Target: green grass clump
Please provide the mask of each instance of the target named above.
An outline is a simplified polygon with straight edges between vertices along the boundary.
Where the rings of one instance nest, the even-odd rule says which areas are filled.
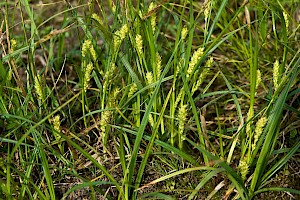
[[[292,164],[299,164],[299,103],[299,33],[297,3],[285,1],[228,1],[224,0],[199,2],[195,1],[98,1],[63,1],[40,4],[25,0],[15,2],[7,1],[0,4],[0,42],[2,55],[0,65],[0,155],[0,197],[6,199],[74,199],[78,198],[101,199],[175,199],[221,199],[254,199],[266,192],[286,192],[299,198],[300,189],[296,184],[272,186],[277,174],[283,171],[295,174],[299,168],[291,169]]]

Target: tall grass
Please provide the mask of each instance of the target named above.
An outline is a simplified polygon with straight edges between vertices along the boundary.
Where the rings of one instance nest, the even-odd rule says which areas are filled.
[[[299,65],[300,61],[298,47],[299,27],[293,15],[298,4],[278,1],[229,1],[225,0],[200,2],[189,0],[175,2],[159,1],[102,1],[74,2],[62,1],[42,5],[21,0],[15,3],[8,1],[0,4],[3,11],[0,15],[2,56],[0,64],[0,102],[1,122],[0,195],[7,199],[65,199],[78,197],[80,191],[85,191],[90,199],[98,199],[103,196],[109,199],[138,199],[153,198],[170,199],[182,197],[189,199],[201,198],[252,199],[264,192],[287,192],[294,195],[300,195],[299,189],[269,185],[284,168],[288,168],[288,164],[299,151],[299,102]],[[57,7],[59,11],[48,18],[43,18],[43,11]],[[182,178],[187,174],[196,174],[193,182]],[[175,179],[175,189],[168,189]],[[292,141],[285,141],[286,136]]]

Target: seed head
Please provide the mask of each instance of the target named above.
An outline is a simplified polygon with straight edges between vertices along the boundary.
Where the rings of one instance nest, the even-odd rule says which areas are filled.
[[[286,27],[287,31],[289,27],[289,16],[288,15],[284,10],[283,15]]]
[[[210,70],[210,69],[213,64],[213,57],[209,57],[211,58],[207,61],[204,69],[200,75],[199,78],[196,83],[193,87],[192,90],[192,94],[199,88],[205,79],[207,75]]]
[[[86,57],[87,54],[90,50],[90,48],[92,44],[91,40],[85,40],[83,44],[82,45],[82,56],[83,58]]]
[[[160,53],[156,53],[156,68],[157,80],[160,78],[161,72],[162,69],[160,68],[162,68],[161,65],[162,60],[160,55],[158,54]]]
[[[144,53],[143,52],[143,40],[141,35],[139,34],[137,34],[135,39],[137,47],[137,52],[140,54]]]
[[[42,88],[40,81],[41,80],[40,75],[38,75],[34,77],[34,85],[36,92],[38,96],[38,98],[40,101],[44,101],[44,98]]]
[[[275,91],[277,90],[279,83],[278,84],[279,80],[279,62],[280,61],[276,60],[273,66],[273,80]]]
[[[93,71],[93,65],[94,64],[90,63],[86,66],[84,78],[84,82],[83,87],[84,91],[86,91],[89,85],[90,80],[92,71]]]
[[[239,169],[243,180],[245,180],[248,173],[249,168],[246,157],[245,157],[241,159],[239,163]]]
[[[267,118],[264,116],[262,117],[257,121],[255,130],[254,141],[252,145],[252,150],[254,150],[256,146],[256,144],[263,131],[263,129],[267,122]]]
[[[261,81],[261,73],[259,69],[257,70],[257,74],[256,78],[257,76],[256,85],[256,89],[257,89]]]
[[[200,59],[203,54],[204,48],[200,48],[202,47],[198,48],[199,49],[195,51],[193,55],[189,64],[189,66],[187,72],[187,77],[191,77],[190,76],[193,72],[196,65]]]
[[[115,49],[119,48],[120,45],[126,36],[128,32],[128,28],[127,24],[124,24],[121,28],[120,30],[116,31],[114,36],[113,39],[114,43],[114,47]]]
[[[186,37],[188,33],[188,29],[185,27],[183,27],[181,31],[181,38],[183,41]]]
[[[136,83],[133,83],[130,88],[129,90],[128,97],[129,98],[137,91],[137,87]]]
[[[95,13],[93,13],[91,17],[92,19],[96,20],[99,24],[103,25],[103,23],[99,16]]]

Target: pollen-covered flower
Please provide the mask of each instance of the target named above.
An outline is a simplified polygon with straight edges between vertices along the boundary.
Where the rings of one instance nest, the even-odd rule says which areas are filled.
[[[280,61],[276,60],[273,66],[273,80],[275,91],[276,91],[279,85],[278,81],[279,83],[279,62]]]
[[[139,34],[137,34],[135,39],[137,48],[137,52],[140,54],[142,54],[143,50],[143,40],[141,35]]]
[[[207,21],[210,13],[211,5],[211,0],[207,0],[205,4],[204,13],[205,21]]]
[[[261,73],[259,69],[257,70],[257,74],[256,78],[257,76],[256,83],[256,89],[257,89],[261,81]]]
[[[92,71],[93,71],[93,65],[94,64],[90,63],[86,66],[85,71],[84,78],[84,82],[83,87],[84,91],[86,91],[89,85],[90,80]]]
[[[283,15],[286,27],[287,30],[289,27],[289,16],[288,15],[284,10]]]
[[[91,18],[95,20],[100,24],[102,25],[103,23],[99,16],[95,13],[93,13],[91,17]]]
[[[151,15],[150,20],[153,33],[155,32],[156,26],[156,16],[155,12]],[[148,9],[148,12],[151,12],[156,6],[156,4],[152,2],[151,2]]]
[[[195,51],[193,55],[189,64],[189,66],[187,72],[187,77],[191,77],[190,76],[194,70],[195,67],[198,62],[203,54],[204,48],[200,47],[201,48],[197,48],[199,49]]]
[[[183,27],[181,31],[181,38],[183,41],[186,37],[188,33],[188,29],[185,27]]]
[[[184,130],[187,119],[187,105],[181,105],[178,111],[178,118],[179,122],[178,129],[178,133],[179,139],[178,144],[180,149],[182,149],[183,145],[183,141],[185,140]]]
[[[17,41],[15,39],[11,39],[10,42],[10,47],[11,53],[14,52],[17,45]]]
[[[91,40],[85,40],[83,44],[82,45],[82,49],[81,54],[82,52],[82,57],[86,57],[87,53],[90,51],[90,48],[92,44]]]
[[[110,121],[111,115],[112,115],[112,111],[108,110],[106,110],[102,112],[100,123],[100,129],[103,135],[101,136],[104,138],[106,128]]]
[[[256,144],[263,131],[263,129],[267,122],[267,118],[264,116],[258,120],[256,124],[254,139],[254,141],[252,145],[252,150],[254,150],[256,146]]]
[[[120,30],[116,31],[114,36],[113,38],[114,44],[114,48],[117,49],[120,45],[126,36],[128,32],[128,28],[127,24],[124,24],[121,28]]]
[[[157,81],[159,79],[161,74],[162,68],[161,64],[162,60],[160,55],[158,54],[160,53],[156,53],[156,69]]]
[[[42,88],[40,81],[41,81],[40,75],[38,75],[34,77],[34,86],[35,88],[37,96],[38,94],[38,99],[41,101],[45,100],[44,99]]]
[[[205,79],[207,75],[210,70],[210,69],[213,64],[213,57],[209,57],[211,58],[207,61],[204,69],[200,75],[199,78],[196,83],[193,87],[192,90],[192,94],[199,88]]]
[[[252,119],[254,115],[253,110],[250,110],[250,108],[247,114],[247,118],[246,122],[247,121],[246,130],[246,134],[248,137],[251,133],[251,131]]]
[[[133,83],[130,88],[129,90],[128,97],[129,98],[136,92],[138,88],[137,87],[136,83]]]
[[[245,157],[240,160],[238,168],[239,168],[241,175],[242,179],[245,180],[248,173],[249,167],[248,163],[247,162],[246,157]]]
[[[153,74],[152,72],[148,72],[147,71],[146,76],[147,85],[149,85],[153,83],[154,83]]]

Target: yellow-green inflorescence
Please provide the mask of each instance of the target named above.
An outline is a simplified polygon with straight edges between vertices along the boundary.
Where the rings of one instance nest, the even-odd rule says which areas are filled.
[[[211,58],[207,61],[204,69],[200,75],[199,78],[196,83],[193,87],[192,90],[192,94],[199,88],[205,79],[209,71],[213,64],[213,57],[209,57]]]
[[[55,116],[50,120],[53,125],[54,130],[53,135],[55,136],[56,140],[58,140],[62,137],[57,133],[60,133],[61,130],[60,125],[61,121],[60,120],[60,115],[57,115]]]
[[[277,59],[274,63],[273,68],[273,80],[275,91],[276,91],[279,85],[279,66],[280,68],[279,62]]]
[[[239,165],[239,170],[241,174],[242,179],[245,180],[248,173],[249,167],[248,162],[247,164],[247,159],[248,158],[244,157],[240,160]]]
[[[129,98],[136,92],[138,88],[137,89],[137,84],[135,83],[133,83],[130,88],[129,90],[128,97]]]
[[[151,27],[154,34],[156,27],[156,16],[155,11],[151,16],[150,18],[151,22]],[[152,2],[151,2],[148,9],[148,12],[151,12],[156,6],[156,4]]]
[[[156,76],[157,80],[160,78],[162,69],[161,62],[162,62],[161,55],[160,57],[159,53],[156,53]]]
[[[188,33],[188,29],[185,27],[183,27],[181,31],[181,39],[184,40],[185,40],[186,37]]]
[[[115,32],[113,39],[114,45],[114,47],[115,53],[119,47],[126,36],[128,32],[128,28],[127,24],[124,24],[121,28],[121,29]]]
[[[90,54],[94,62],[95,61],[97,60],[97,54],[94,48],[91,40],[85,40],[82,46],[82,57],[84,58],[89,54]]]
[[[34,85],[36,92],[37,95],[39,100],[43,102],[44,101],[44,97],[42,88],[41,84],[40,80],[41,81],[40,75],[38,75],[34,77]]]
[[[139,34],[137,34],[135,39],[136,43],[136,46],[138,54],[142,55],[143,51],[143,40],[141,35]]]
[[[193,72],[196,65],[200,59],[203,54],[204,50],[205,49],[201,47],[199,48],[194,52],[188,67],[187,73],[187,77],[190,77]]]
[[[93,70],[93,65],[94,64],[90,63],[86,66],[84,76],[83,88],[85,92],[86,91],[89,85],[90,80],[91,78],[91,74]]]
[[[255,130],[254,139],[252,146],[252,150],[254,150],[256,148],[256,144],[263,131],[263,129],[267,122],[267,118],[264,116],[262,117],[257,121]]]
[[[187,118],[187,105],[181,105],[178,111],[178,117],[179,123],[178,127],[179,143],[179,147],[182,148],[182,144],[185,139],[184,133],[184,129]]]
[[[100,18],[96,13],[93,13],[91,17],[92,19],[96,20],[99,24],[103,25],[103,22]]]

